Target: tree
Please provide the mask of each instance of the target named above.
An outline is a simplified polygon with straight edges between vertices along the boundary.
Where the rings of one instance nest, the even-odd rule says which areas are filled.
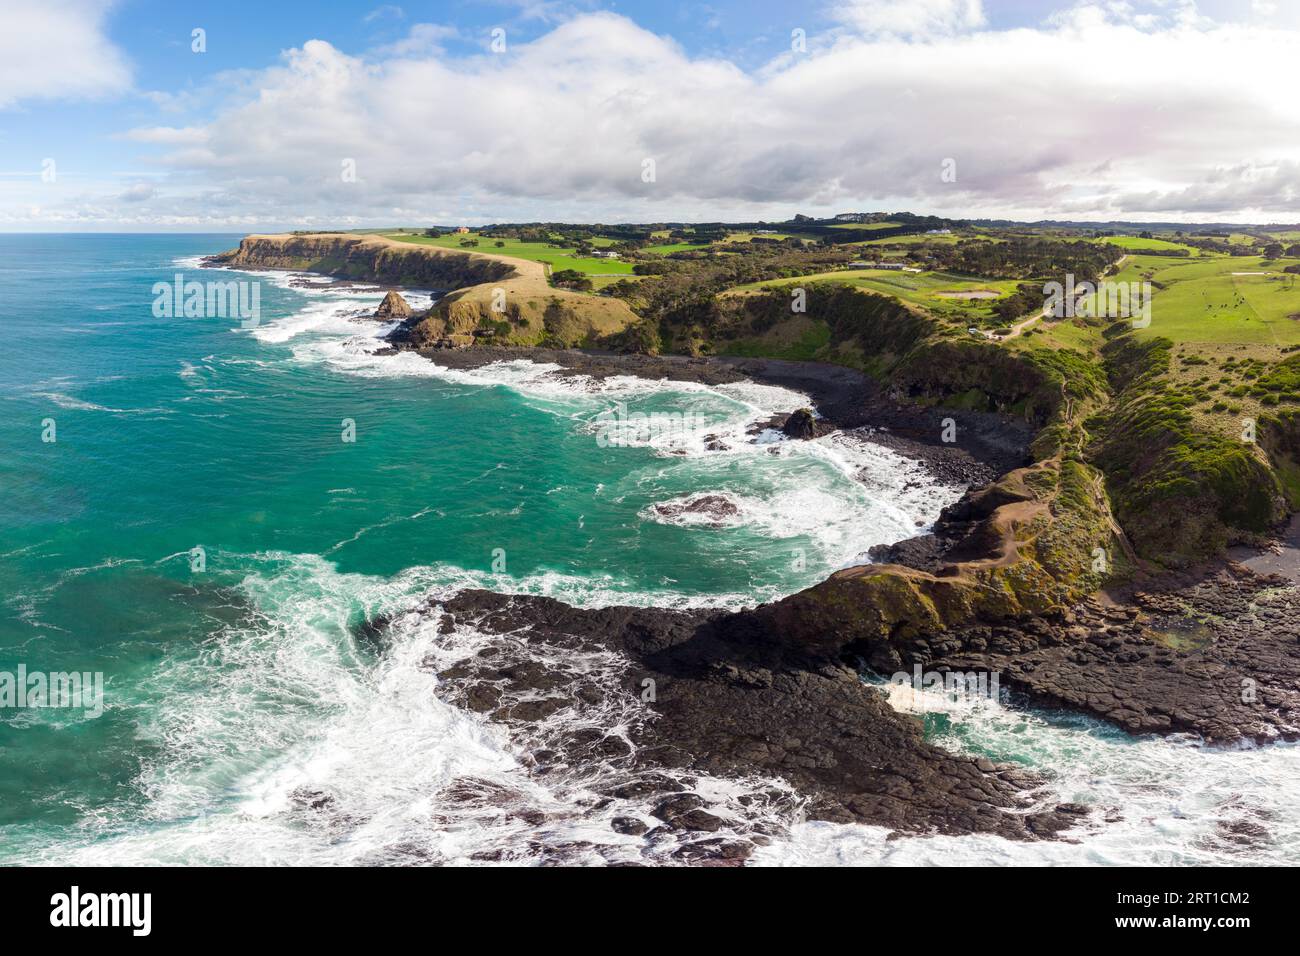
[[[1275,241],[1267,243],[1264,247],[1263,252],[1264,257],[1268,259],[1277,259],[1282,257],[1284,250],[1281,243]]]
[[[573,289],[580,291],[590,291],[593,287],[592,281],[579,271],[571,269],[555,271],[551,276],[551,284],[556,287]]]

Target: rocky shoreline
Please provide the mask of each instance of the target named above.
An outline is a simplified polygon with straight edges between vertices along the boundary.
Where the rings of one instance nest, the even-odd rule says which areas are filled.
[[[834,430],[858,430],[865,439],[922,463],[933,476],[947,483],[983,486],[1004,472],[1028,463],[1027,447],[1034,434],[1031,426],[989,413],[930,409],[896,400],[863,373],[843,366],[762,358],[661,356],[576,350],[477,346],[466,349],[417,349],[424,358],[450,369],[474,369],[497,362],[523,360],[560,366],[555,374],[601,380],[618,376],[717,385],[746,381],[784,387],[808,395],[822,420]],[[949,444],[942,441],[946,418],[955,421],[955,440]],[[781,428],[787,416],[780,416],[769,424]]]
[[[835,624],[835,615],[805,613],[808,592],[737,613],[616,607],[584,611],[550,599],[470,590],[409,612],[449,633],[466,628],[502,638],[449,667],[436,664],[440,696],[505,727],[538,776],[594,762],[616,768],[600,801],[643,797],[645,812],[617,817],[611,829],[653,843],[672,833],[686,862],[740,863],[766,838],[760,831],[716,838],[723,818],[690,784],[692,774],[780,779],[799,793],[806,818],[879,825],[900,833],[990,833],[1013,839],[1053,838],[1103,810],[1052,801],[1047,781],[1023,770],[953,754],[927,742],[915,717],[898,711],[862,677],[922,669],[942,675],[995,674],[1012,703],[1072,710],[1108,721],[1133,734],[1187,734],[1213,745],[1300,739],[1300,609],[1293,581],[1224,560],[1187,574],[1147,576],[1050,612],[872,640]],[[468,349],[419,349],[428,360],[460,370],[518,358],[555,365],[557,375],[643,378],[717,385],[746,380],[782,386],[808,394],[820,417],[811,423],[795,409],[764,424],[808,437],[828,429],[852,430],[921,463],[935,477],[972,488],[927,534],[873,550],[872,559],[941,576],[957,562],[986,560],[990,482],[1029,463],[1033,426],[995,414],[939,410],[905,402],[851,368],[768,359],[655,356],[477,345]],[[565,654],[530,654],[528,648],[575,653],[612,652],[628,664],[619,682],[599,681],[564,665]],[[615,699],[640,714],[620,732],[554,716],[599,711]],[[382,642],[392,622],[375,621],[364,632]],[[943,442],[945,426],[954,424],[957,441]],[[413,348],[398,329],[394,348]]]
[[[584,610],[547,598],[467,590],[448,600],[431,601],[411,613],[435,620],[441,634],[464,628],[499,637],[479,653],[438,670],[439,692],[449,701],[504,725],[520,744],[533,773],[545,776],[575,766],[599,764],[611,769],[600,795],[607,799],[636,798],[645,810],[613,821],[622,833],[699,836],[684,854],[701,859],[743,860],[755,841],[710,842],[708,836],[724,824],[705,797],[690,790],[691,775],[782,779],[806,800],[802,814],[808,819],[876,825],[907,833],[993,833],[1012,839],[1048,838],[1077,823],[1087,812],[1074,805],[1042,804],[1043,779],[1020,768],[952,754],[925,741],[918,721],[893,709],[881,693],[864,685],[857,670],[840,659],[794,647],[766,633],[762,619],[751,614],[619,607]],[[614,727],[592,728],[575,719],[553,721],[558,713],[606,710],[613,695],[641,710],[624,737]],[[618,680],[609,683],[561,662],[595,651],[614,651],[629,663]]]
[[[449,624],[473,619],[475,626],[550,642],[586,642],[614,648],[635,662],[634,671],[662,688],[630,759],[733,774],[762,773],[781,777],[809,797],[809,818],[879,824],[907,832],[987,832],[1027,839],[1056,835],[1092,812],[1077,806],[1024,808],[1028,793],[1043,782],[1029,775],[944,752],[924,742],[914,718],[896,712],[860,679],[861,666],[885,676],[919,666],[934,673],[995,673],[1016,702],[1091,714],[1135,734],[1190,734],[1212,744],[1300,739],[1300,598],[1291,582],[1226,560],[1190,573],[1142,578],[1054,613],[1012,622],[981,623],[913,640],[906,653],[790,631],[778,607],[798,596],[741,614],[696,614],[620,607],[586,612],[545,599],[467,592],[440,608]],[[892,401],[864,376],[844,368],[757,359],[698,359],[491,348],[427,354],[433,361],[462,368],[519,358],[552,363],[573,375],[626,375],[720,384],[745,378],[802,390],[834,427],[872,429],[870,438],[918,460],[939,476],[980,486],[1025,462],[1030,429],[989,416],[923,409]],[[968,497],[947,510],[932,533],[873,550],[872,558],[933,571],[978,545]],[[530,690],[529,680],[505,679],[491,661],[439,675],[467,706],[510,724],[529,719],[494,696]],[[964,442],[947,448],[935,440],[944,417],[956,418]]]

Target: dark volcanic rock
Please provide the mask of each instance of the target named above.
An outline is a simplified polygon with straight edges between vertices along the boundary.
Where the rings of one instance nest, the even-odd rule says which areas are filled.
[[[553,600],[469,591],[425,608],[446,632],[461,627],[502,638],[440,670],[439,693],[508,727],[540,775],[563,775],[578,767],[602,767],[601,799],[642,801],[606,823],[612,832],[658,845],[702,831],[716,836],[675,847],[675,859],[721,863],[742,859],[766,836],[734,806],[719,808],[694,791],[694,774],[771,780],[771,791],[752,799],[815,819],[876,824],[901,832],[992,833],[1015,839],[1048,838],[1107,810],[1072,804],[1043,809],[1032,802],[1043,781],[1025,772],[963,757],[928,744],[916,719],[898,712],[858,678],[859,661],[944,671],[993,673],[1021,701],[1095,714],[1133,733],[1191,733],[1211,741],[1300,739],[1300,590],[1231,565],[1202,577],[1165,578],[1107,604],[1091,599],[1053,616],[980,622],[942,633],[919,632],[888,644],[888,656],[844,624],[854,608],[816,607],[818,615],[801,617],[797,597],[739,614],[633,608],[575,609]],[[986,517],[1017,493],[1014,486],[987,485],[998,474],[1024,464],[1028,429],[989,415],[901,406],[852,370],[766,360],[707,360],[476,348],[444,362],[478,364],[507,357],[553,361],[572,375],[633,375],[720,384],[747,376],[813,395],[824,422],[799,409],[780,424],[792,438],[815,438],[820,428],[870,429],[868,439],[922,461],[940,479],[972,486],[927,535],[872,550],[872,558],[934,572],[946,563],[989,556]],[[699,514],[718,522],[735,515],[735,503],[717,494],[654,506],[667,519]],[[611,652],[627,666],[600,674],[575,660]],[[958,442],[944,446],[938,437],[947,419],[956,421]]]
[[[595,764],[622,767],[629,775],[623,783],[612,781],[607,792],[614,798],[654,798],[650,811],[668,831],[718,831],[725,818],[682,784],[681,774],[782,778],[807,800],[806,813],[813,819],[870,823],[908,832],[989,832],[1020,840],[1049,835],[1076,822],[1069,814],[1031,813],[1027,791],[1040,780],[947,752],[925,742],[918,720],[892,710],[882,694],[864,684],[855,669],[833,659],[814,657],[765,631],[754,615],[617,607],[583,611],[550,599],[465,591],[427,611],[441,614],[440,627],[470,626],[474,632],[509,636],[439,673],[441,691],[454,703],[464,703],[480,686],[491,685],[502,697],[494,718],[513,726],[521,741],[543,736],[547,745],[534,753],[538,769]],[[573,729],[579,715],[630,706],[637,712],[624,748],[609,748],[605,732]],[[613,650],[631,662],[623,677],[611,684],[594,679],[587,668],[566,665],[579,655]],[[514,700],[549,700],[568,698],[571,718],[548,730],[547,715],[521,712]],[[548,666],[517,666],[519,649],[530,645]],[[631,833],[636,823],[621,819],[615,828]],[[775,793],[764,799],[789,800],[788,795]]]
[[[917,655],[916,662],[939,670],[985,670],[999,673],[1001,684],[1038,705],[1081,711],[1101,717],[1134,734],[1190,733],[1212,742],[1300,740],[1300,592],[1287,580],[1259,576],[1239,565],[1230,564],[1199,579],[1168,577],[1127,597],[1131,604],[1106,606],[1091,598],[1061,616],[1033,620],[1015,628],[972,627],[947,634]]]
[[[672,519],[687,516],[703,518],[708,524],[723,525],[729,519],[740,515],[740,509],[735,502],[723,495],[713,494],[700,494],[676,501],[653,504],[653,511],[659,516]]]
[[[1044,781],[1026,771],[948,752],[926,742],[916,718],[896,711],[841,658],[861,651],[829,640],[811,646],[781,632],[765,609],[739,613],[631,608],[576,609],[550,599],[468,591],[419,612],[436,616],[442,631],[463,627],[492,638],[482,650],[439,670],[439,693],[508,726],[542,776],[601,766],[601,798],[636,803],[607,822],[611,833],[643,840],[648,857],[717,865],[742,861],[767,834],[762,811],[749,820],[743,806],[718,807],[693,786],[697,775],[773,781],[772,789],[747,795],[755,807],[785,808],[777,816],[880,825],[901,833],[993,833],[1015,839],[1047,839],[1089,820],[1110,820],[1107,809],[1077,804],[1038,806]],[[1112,605],[1093,599],[1052,617],[977,625],[918,639],[905,666],[937,671],[993,672],[1015,700],[1095,714],[1133,733],[1191,733],[1211,742],[1300,738],[1300,596],[1291,584],[1231,565],[1217,572],[1150,583]],[[602,676],[578,659],[614,651],[627,666]],[[1268,839],[1259,826],[1243,824],[1222,840]],[[682,844],[697,832],[714,836]]]
[[[790,414],[782,427],[783,433],[789,437],[804,440],[816,438],[834,431],[834,426],[818,420],[814,415],[811,409],[801,408]]]

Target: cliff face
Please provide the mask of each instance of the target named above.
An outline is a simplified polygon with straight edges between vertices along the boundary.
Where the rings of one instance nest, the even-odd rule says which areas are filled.
[[[409,342],[416,348],[434,347],[442,344],[465,345],[474,341],[521,346],[539,346],[555,348],[601,347],[638,319],[622,300],[551,288],[544,277],[524,277],[511,278],[499,284],[488,283],[457,291],[441,299],[429,314],[411,327]]]
[[[236,268],[240,267],[308,271],[342,278],[442,290],[459,289],[483,283],[502,281],[520,273],[513,261],[500,257],[473,254],[424,245],[407,244],[373,236],[341,234],[314,234],[310,235],[257,235],[244,237],[238,249],[214,257],[214,262]]]
[[[809,284],[806,315],[793,315],[785,291],[723,297],[714,319],[721,352],[729,340],[764,347],[791,340],[790,323],[820,323],[821,333],[804,337],[821,344],[812,358],[863,368],[899,398],[923,406],[996,413],[1021,419],[1039,430],[1030,450],[1035,464],[1009,472],[993,485],[969,496],[948,512],[950,530],[964,529],[949,541],[941,568],[923,569],[893,564],[872,564],[843,570],[822,583],[761,610],[758,617],[799,644],[834,651],[850,647],[885,673],[914,658],[927,639],[971,623],[1009,621],[1062,609],[1129,568],[1129,547],[1111,513],[1102,474],[1078,453],[1087,436],[1082,420],[1107,401],[1107,380],[1099,365],[1080,353],[1043,349],[1016,350],[954,334],[928,315],[893,298],[837,286]]]
[[[409,345],[418,348],[446,345],[465,346],[481,342],[525,346],[545,345],[557,347],[596,346],[638,320],[624,301],[550,287],[542,263],[485,253],[458,251],[422,243],[398,241],[375,235],[329,234],[290,235],[251,235],[242,240],[238,249],[213,257],[212,263],[238,268],[292,270],[313,272],[340,278],[445,291],[431,312],[409,328]]]

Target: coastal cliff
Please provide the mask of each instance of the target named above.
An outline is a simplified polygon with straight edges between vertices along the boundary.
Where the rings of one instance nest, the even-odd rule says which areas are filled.
[[[486,342],[510,345],[568,347],[591,346],[619,333],[638,319],[623,301],[550,287],[543,264],[523,259],[396,240],[382,236],[339,233],[306,234],[254,235],[243,238],[238,248],[209,258],[210,265],[235,268],[307,271],[347,280],[429,289],[444,293],[427,314],[414,317],[405,329],[401,344],[414,348],[461,347]]]
[[[341,234],[301,234],[251,235],[244,238],[237,249],[212,257],[212,263],[234,268],[275,269],[314,272],[337,278],[403,286],[448,290],[507,279],[517,274],[516,262],[504,258],[430,247],[408,245],[372,235]]]
[[[637,752],[722,772],[774,771],[815,797],[817,817],[952,832],[988,831],[1029,840],[1069,827],[1079,810],[1069,806],[1015,822],[1028,782],[997,768],[945,761],[906,730],[909,720],[862,697],[855,664],[885,675],[914,668],[1002,675],[1003,686],[1044,704],[1092,713],[1137,733],[1186,731],[1214,740],[1291,738],[1299,734],[1300,695],[1288,683],[1298,666],[1268,627],[1243,626],[1241,609],[1271,606],[1271,581],[1237,571],[1189,586],[1156,583],[1163,559],[1179,566],[1218,556],[1227,542],[1248,540],[1275,519],[1278,483],[1262,452],[1207,445],[1192,422],[1145,439],[1146,450],[1173,449],[1152,463],[1168,476],[1198,463],[1177,452],[1177,442],[1246,464],[1222,498],[1203,498],[1196,476],[1160,484],[1168,498],[1157,522],[1133,503],[1144,486],[1124,465],[1145,460],[1124,445],[1131,415],[1149,405],[1130,348],[1119,334],[1103,354],[1033,347],[1013,348],[956,334],[921,310],[887,296],[810,284],[807,315],[792,315],[784,293],[720,297],[687,325],[662,324],[663,346],[696,358],[541,351],[536,348],[607,345],[641,321],[622,301],[550,288],[541,264],[370,237],[249,237],[221,265],[311,270],[349,278],[450,288],[433,310],[406,323],[404,344],[439,362],[463,365],[526,357],[568,366],[574,374],[628,374],[714,381],[741,374],[810,391],[824,416],[817,428],[888,427],[887,436],[943,449],[945,423],[956,424],[954,450],[997,466],[944,515],[930,534],[872,551],[872,563],[849,568],[782,600],[741,613],[682,617],[658,609],[583,611],[544,599],[469,593],[415,611],[503,632],[544,628],[546,643],[605,646],[629,657],[666,688]],[[459,668],[440,675],[450,698],[526,735],[536,730],[535,709],[501,698],[505,668]],[[858,384],[832,399],[789,379],[794,363],[762,358],[716,359],[709,354],[791,357],[788,342],[818,342],[809,382],[857,376]],[[869,769],[883,757],[903,761],[916,777],[910,802],[895,801],[890,780]],[[774,747],[771,740],[794,731],[826,752],[824,766],[804,767],[804,753]],[[1193,522],[1202,530],[1178,553],[1160,551],[1170,522]],[[954,799],[933,767],[981,788],[968,805]],[[987,420],[998,420],[1021,436],[990,456]],[[540,671],[513,689],[526,698],[558,678]],[[1190,649],[1177,642],[1184,628],[1214,631],[1214,639]],[[829,711],[843,714],[846,734],[819,735],[820,721]],[[1268,446],[1295,446],[1292,428],[1266,428]],[[1236,692],[1243,674],[1262,690],[1260,705]],[[1270,502],[1267,515],[1237,507],[1260,492]],[[875,754],[863,727],[891,741]],[[720,713],[746,713],[743,725],[723,726]],[[447,343],[477,347],[442,351]]]

